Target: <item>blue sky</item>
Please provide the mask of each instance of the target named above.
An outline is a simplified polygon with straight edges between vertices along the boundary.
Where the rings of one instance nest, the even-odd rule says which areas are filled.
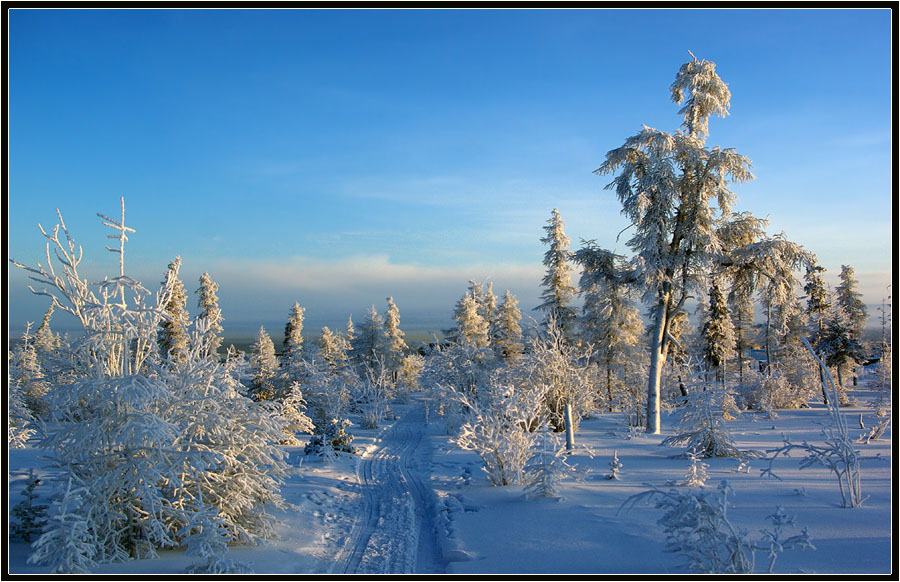
[[[175,254],[183,258],[182,278],[191,291],[204,270],[218,282],[227,327],[284,321],[294,300],[307,307],[308,322],[359,320],[371,304],[383,311],[386,295],[394,295],[402,315],[448,314],[470,279],[492,279],[498,292],[510,287],[526,309],[538,303],[543,226],[554,206],[559,208],[575,248],[582,237],[625,252],[615,235],[626,226],[606,178],[592,175],[608,151],[647,125],[674,132],[681,122],[667,90],[688,51],[713,62],[732,92],[731,116],[711,121],[708,144],[734,148],[752,159],[757,180],[736,188],[739,209],[770,217],[771,227],[816,253],[834,280],[842,264],[854,265],[868,304],[880,303],[891,275],[891,11],[886,10],[11,10],[9,14],[9,257],[32,264],[44,258],[37,222],[52,228],[57,206],[85,253],[83,271],[94,276],[118,272],[96,212],[117,216],[120,195],[126,198],[126,222],[137,230],[125,249],[129,273],[154,286]],[[29,296],[21,271],[9,269],[9,325],[40,320],[46,302]]]

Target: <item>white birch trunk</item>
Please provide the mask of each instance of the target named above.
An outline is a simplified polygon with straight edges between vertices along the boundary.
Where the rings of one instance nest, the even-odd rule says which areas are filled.
[[[651,343],[650,365],[648,385],[647,413],[646,432],[650,434],[660,434],[661,428],[660,408],[661,400],[661,379],[662,369],[665,362],[665,349],[664,342],[666,322],[666,310],[667,302],[665,298],[661,298],[656,308],[656,314]]]

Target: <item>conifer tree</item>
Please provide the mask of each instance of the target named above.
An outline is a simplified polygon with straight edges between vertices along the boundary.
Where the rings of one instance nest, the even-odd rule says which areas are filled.
[[[48,309],[45,313],[41,324],[36,331],[34,337],[34,347],[38,354],[45,354],[55,351],[60,345],[60,338],[50,329],[50,321],[55,308],[54,303],[51,302]]]
[[[384,320],[384,325],[386,340],[386,355],[388,359],[386,363],[395,375],[398,368],[408,348],[407,344],[403,338],[405,334],[399,327],[399,311],[392,297],[387,297],[388,307]]]
[[[466,293],[460,301],[454,317],[457,324],[457,342],[461,345],[482,348],[488,347],[490,342],[488,324],[481,316],[478,304],[474,295]]]
[[[727,307],[727,303],[718,283],[714,282],[709,293],[709,304],[707,309],[706,318],[701,331],[704,346],[703,355],[710,369],[715,371],[716,379],[724,383],[725,368],[728,354],[732,351],[734,343],[734,331]]]
[[[637,346],[643,333],[643,326],[638,309],[633,300],[634,290],[622,281],[621,273],[625,271],[623,257],[595,249],[592,242],[576,253],[576,262],[582,265],[583,270],[579,283],[579,288],[584,300],[581,322],[582,335],[586,343],[594,347],[595,360],[604,372],[607,408],[612,412],[615,402],[613,386],[624,382],[626,371],[637,355]]]
[[[540,241],[550,247],[545,253],[543,263],[547,270],[541,284],[545,289],[540,296],[543,301],[536,309],[546,311],[545,323],[551,319],[555,320],[557,325],[563,332],[563,338],[570,338],[572,323],[576,317],[576,310],[571,304],[576,290],[571,284],[570,272],[571,268],[568,263],[571,257],[569,249],[569,240],[564,231],[565,225],[558,210],[554,208],[545,228],[546,234]]]
[[[250,394],[257,401],[273,399],[276,394],[275,379],[278,369],[278,364],[273,341],[263,326],[261,326],[256,340],[251,347],[251,359],[252,381]]]
[[[206,271],[200,278],[200,286],[196,292],[199,296],[198,305],[200,312],[198,319],[205,320],[206,338],[203,343],[205,349],[210,352],[206,355],[218,359],[218,351],[223,341],[221,334],[223,330],[221,323],[223,319],[218,303],[218,298],[216,294],[218,286],[210,277]]]
[[[670,89],[673,102],[685,104],[679,112],[683,117],[682,129],[672,134],[644,126],[641,132],[627,139],[624,145],[607,153],[605,162],[594,172],[598,174],[618,174],[606,188],[614,189],[623,207],[622,212],[633,226],[634,234],[627,244],[637,254],[632,261],[631,281],[644,292],[644,300],[651,305],[650,364],[648,383],[647,432],[656,434],[660,432],[662,370],[672,345],[672,324],[679,317],[688,298],[709,286],[708,275],[722,266],[732,264],[751,268],[776,254],[786,266],[792,259],[795,265],[809,257],[799,246],[778,238],[744,246],[729,253],[720,233],[723,224],[731,218],[731,207],[736,198],[729,188],[731,183],[751,181],[750,160],[731,149],[706,146],[709,116],[728,114],[731,94],[727,86],[715,72],[715,63],[694,59],[681,67]]]
[[[522,331],[520,323],[522,315],[518,307],[518,301],[510,290],[506,290],[502,301],[497,310],[496,316],[491,323],[492,344],[498,356],[508,361],[516,361],[521,355],[523,350]]]
[[[363,370],[367,367],[374,368],[377,361],[386,356],[387,340],[385,329],[384,320],[372,304],[366,318],[361,325],[352,344],[352,357],[358,369]]]
[[[283,351],[282,357],[286,366],[292,366],[299,362],[301,356],[303,344],[303,338],[302,333],[305,308],[301,307],[299,303],[295,302],[293,306],[288,320],[285,326]]]
[[[806,310],[813,320],[815,327],[814,336],[818,336],[823,332],[825,323],[825,316],[830,306],[827,289],[820,274],[826,270],[818,265],[813,265],[806,269],[804,290],[807,296],[807,306]]]
[[[164,361],[180,361],[184,356],[188,341],[189,316],[186,309],[187,297],[184,285],[177,276],[182,262],[179,255],[169,264],[164,281],[160,284],[167,288],[171,284],[171,293],[164,309],[165,318],[160,323],[157,339],[160,355]]]
[[[318,342],[320,355],[327,365],[333,370],[338,369],[346,365],[348,357],[345,351],[345,343],[341,337],[333,332],[325,325],[322,329]]]
[[[861,298],[862,294],[857,290],[858,282],[854,277],[855,271],[852,266],[842,265],[840,276],[841,284],[835,288],[835,300],[845,316],[852,336],[858,341],[862,340],[863,334],[868,313],[867,308]]]

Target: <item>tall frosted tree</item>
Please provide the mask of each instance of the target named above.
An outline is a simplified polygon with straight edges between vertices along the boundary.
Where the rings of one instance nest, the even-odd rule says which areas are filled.
[[[218,286],[210,277],[206,271],[200,278],[200,286],[197,290],[198,297],[198,307],[201,311],[197,318],[205,321],[205,338],[203,344],[204,349],[208,350],[207,356],[218,359],[218,351],[223,341],[221,334],[223,330],[221,323],[224,319],[218,304],[218,298],[216,294],[218,290]]]
[[[709,302],[706,312],[706,316],[701,331],[701,336],[703,340],[703,355],[711,371],[715,373],[716,379],[724,384],[725,370],[728,355],[733,350],[734,342],[734,330],[728,309],[727,302],[718,282],[713,282],[709,292]]]
[[[493,346],[498,356],[508,361],[515,361],[521,356],[523,349],[521,322],[522,315],[518,307],[518,301],[510,290],[506,290],[503,299],[498,308],[495,317],[490,326]]]
[[[284,337],[283,352],[282,356],[284,361],[287,366],[291,366],[298,362],[301,356],[304,340],[302,334],[305,308],[301,307],[299,303],[295,302],[291,309],[288,321],[285,326]]]
[[[386,358],[387,338],[385,331],[384,320],[372,304],[369,312],[357,331],[352,343],[352,356],[357,367],[363,369],[368,366],[374,369],[379,359]]]
[[[275,378],[279,367],[275,352],[274,344],[270,336],[261,325],[256,341],[251,346],[251,361],[252,381],[250,394],[256,401],[272,400],[276,394]]]
[[[457,324],[456,330],[458,344],[479,348],[485,348],[490,345],[489,326],[482,316],[478,303],[474,295],[470,293],[466,293],[458,304],[454,317]]]
[[[165,360],[181,361],[187,348],[188,338],[189,315],[186,308],[187,296],[183,283],[177,277],[182,263],[179,255],[169,264],[164,281],[160,284],[166,287],[171,286],[171,293],[164,308],[164,318],[160,323],[157,338],[160,355]]]
[[[807,300],[807,304],[806,311],[810,316],[815,327],[813,335],[818,336],[823,332],[825,323],[825,317],[830,307],[828,292],[821,274],[826,270],[818,265],[812,265],[806,269],[804,279],[806,283],[803,288],[806,294]]]
[[[680,131],[669,133],[645,126],[620,147],[609,152],[596,174],[617,174],[607,188],[614,190],[622,206],[622,213],[631,223],[635,233],[627,244],[635,253],[632,263],[632,283],[644,291],[644,301],[650,305],[651,328],[649,342],[650,362],[647,405],[647,433],[660,433],[662,370],[672,345],[671,325],[684,311],[684,302],[708,288],[710,275],[723,265],[738,264],[745,268],[754,268],[756,262],[780,251],[781,240],[765,241],[727,252],[720,230],[731,217],[731,208],[736,198],[730,188],[730,184],[753,180],[749,159],[733,150],[707,146],[708,122],[712,115],[727,116],[731,97],[729,89],[716,72],[714,63],[694,58],[682,66],[670,88],[672,100],[683,106],[678,113],[684,116]]]
[[[596,249],[591,241],[586,246],[575,253],[575,261],[582,266],[582,274],[579,283],[579,289],[584,299],[581,320],[582,337],[586,343],[593,346],[595,360],[602,370],[606,393],[605,398],[608,410],[612,411],[615,405],[614,386],[623,382],[629,366],[639,356],[637,347],[643,335],[643,325],[638,308],[634,303],[634,288],[622,281],[622,275],[627,269],[622,256]]]
[[[564,231],[565,225],[558,210],[554,208],[544,229],[546,233],[541,242],[549,247],[544,256],[543,263],[547,271],[541,283],[544,289],[541,295],[542,302],[536,309],[546,311],[545,323],[551,319],[555,320],[557,325],[563,333],[563,338],[570,338],[572,324],[578,314],[572,304],[575,292],[575,288],[571,285],[569,240]]]
[[[387,363],[392,371],[396,372],[408,348],[404,338],[404,333],[399,326],[400,319],[399,314],[399,310],[394,302],[392,297],[387,297],[388,308],[384,318],[384,326],[386,346],[386,355],[389,361]]]
[[[840,276],[841,283],[836,287],[834,295],[835,301],[847,319],[849,329],[856,340],[861,341],[863,334],[868,313],[867,308],[862,299],[862,295],[858,290],[858,281],[854,278],[855,272],[852,266],[842,265]]]

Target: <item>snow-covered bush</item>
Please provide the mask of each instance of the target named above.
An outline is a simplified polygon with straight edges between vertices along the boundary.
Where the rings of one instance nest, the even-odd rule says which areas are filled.
[[[314,426],[313,436],[305,448],[305,453],[318,455],[327,460],[332,460],[338,452],[355,453],[351,444],[354,436],[346,430],[353,424],[347,417],[350,398],[351,384],[360,382],[355,375],[345,370],[337,370],[326,366],[319,366],[313,363],[306,363],[307,385],[307,398],[309,414]]]
[[[373,365],[364,365],[365,376],[354,384],[354,391],[355,399],[362,411],[362,427],[368,429],[378,428],[385,415],[394,387],[391,381],[391,375],[382,358],[375,358]]]
[[[721,404],[726,392],[717,387],[708,386],[706,390],[692,391],[686,398],[686,404],[680,411],[678,434],[663,439],[663,444],[669,446],[686,446],[687,454],[693,454],[700,458],[721,457],[730,457],[743,459],[763,456],[758,451],[742,451],[737,448],[730,433],[724,425]]]
[[[239,393],[240,382],[233,370],[208,357],[209,345],[202,340],[207,320],[199,322],[181,357],[155,363],[158,325],[164,320],[178,270],[173,270],[155,296],[124,273],[124,244],[131,229],[124,225],[124,199],[121,221],[100,217],[117,232],[120,268],[118,276],[92,284],[77,273],[82,254],[62,222],[49,234],[42,230],[60,263],[62,274],[57,274],[52,263],[29,268],[12,261],[32,274],[32,279],[54,290],[35,292],[51,297],[54,305],[79,320],[84,335],[67,347],[51,376],[58,385],[48,393],[52,418],[39,445],[44,448],[65,491],[55,498],[46,530],[35,543],[31,562],[49,564],[54,571],[85,571],[97,563],[154,556],[156,550],[180,545],[179,532],[210,510],[216,511],[230,539],[246,544],[273,535],[274,520],[264,508],[282,504],[278,490],[287,470],[282,451],[274,446],[283,435],[284,419],[263,405],[256,405]]]
[[[656,500],[656,507],[665,511],[657,523],[664,528],[666,540],[666,551],[676,553],[686,560],[689,570],[699,574],[752,574],[755,566],[755,551],[768,551],[769,561],[768,573],[772,573],[777,555],[787,549],[815,549],[805,528],[800,534],[785,538],[783,529],[787,525],[793,525],[793,518],[786,515],[780,506],[767,518],[773,521],[774,531],[762,530],[763,536],[762,540],[755,542],[749,539],[745,530],[734,525],[728,518],[728,495],[735,493],[728,480],[723,480],[715,493],[700,490],[680,491],[673,489],[666,491],[654,488],[629,497],[620,508],[630,509],[640,501]]]
[[[567,462],[567,452],[558,434],[547,431],[542,431],[541,444],[525,465],[524,472],[524,479],[526,498],[554,498],[559,497],[560,482],[567,478],[573,478],[577,480],[583,480],[583,472]]]
[[[549,422],[555,431],[560,432],[566,429],[566,405],[571,407],[572,432],[577,431],[581,419],[595,409],[596,397],[598,385],[597,376],[597,367],[591,363],[592,348],[583,346],[579,347],[572,345],[566,338],[562,329],[558,327],[554,318],[549,316],[543,334],[530,343],[530,352],[524,365],[528,372],[530,382],[537,386],[547,386],[546,398]]]
[[[707,473],[708,465],[702,462],[700,458],[695,454],[689,452],[688,456],[691,462],[688,471],[685,476],[685,480],[680,484],[687,487],[704,487],[709,475]]]
[[[275,445],[283,441],[289,420],[280,414],[280,405],[268,402],[255,402],[239,393],[239,377],[227,367],[208,357],[210,352],[209,339],[204,320],[190,333],[190,342],[181,362],[158,372],[174,397],[168,408],[163,410],[163,417],[175,426],[178,436],[175,444],[178,450],[189,455],[201,455],[207,462],[200,473],[193,465],[182,468],[185,476],[170,496],[182,503],[189,502],[200,513],[207,506],[216,509],[224,533],[232,540],[244,544],[256,544],[275,535],[274,528],[276,520],[266,509],[285,507],[279,492],[289,470],[283,450]],[[185,523],[191,523],[192,515]]]
[[[453,439],[460,448],[477,452],[484,464],[483,469],[487,474],[489,482],[496,487],[521,483],[525,466],[531,455],[531,450],[538,433],[529,431],[526,427],[543,405],[548,387],[518,387],[494,381],[483,388],[478,397],[465,393],[453,392],[451,396],[467,410],[464,424],[460,427],[458,435]]]
[[[743,380],[736,388],[741,403],[746,409],[772,413],[779,409],[796,409],[806,406],[820,388],[818,370],[810,367],[805,359],[792,357],[782,359],[765,372],[760,372],[752,369],[743,371]]]
[[[67,482],[65,489],[54,504],[54,511],[49,517],[45,533],[33,543],[34,551],[27,560],[29,564],[43,564],[49,566],[52,573],[89,573],[98,563],[97,556],[100,550],[95,534],[92,530],[89,515],[83,511],[84,503],[81,494],[86,489],[82,486],[73,486],[71,477]]]
[[[806,339],[802,338],[809,350],[816,358],[824,373],[829,389],[827,400],[830,424],[823,427],[822,433],[825,438],[823,446],[805,442],[798,444],[792,443],[785,437],[782,447],[766,450],[771,454],[768,467],[761,470],[761,474],[780,479],[772,470],[773,463],[779,457],[788,457],[792,451],[798,450],[806,452],[807,456],[800,464],[800,469],[815,465],[820,465],[832,471],[838,480],[843,507],[860,507],[866,498],[862,495],[859,456],[854,447],[843,416],[840,411],[836,385],[824,362],[815,355]]]

